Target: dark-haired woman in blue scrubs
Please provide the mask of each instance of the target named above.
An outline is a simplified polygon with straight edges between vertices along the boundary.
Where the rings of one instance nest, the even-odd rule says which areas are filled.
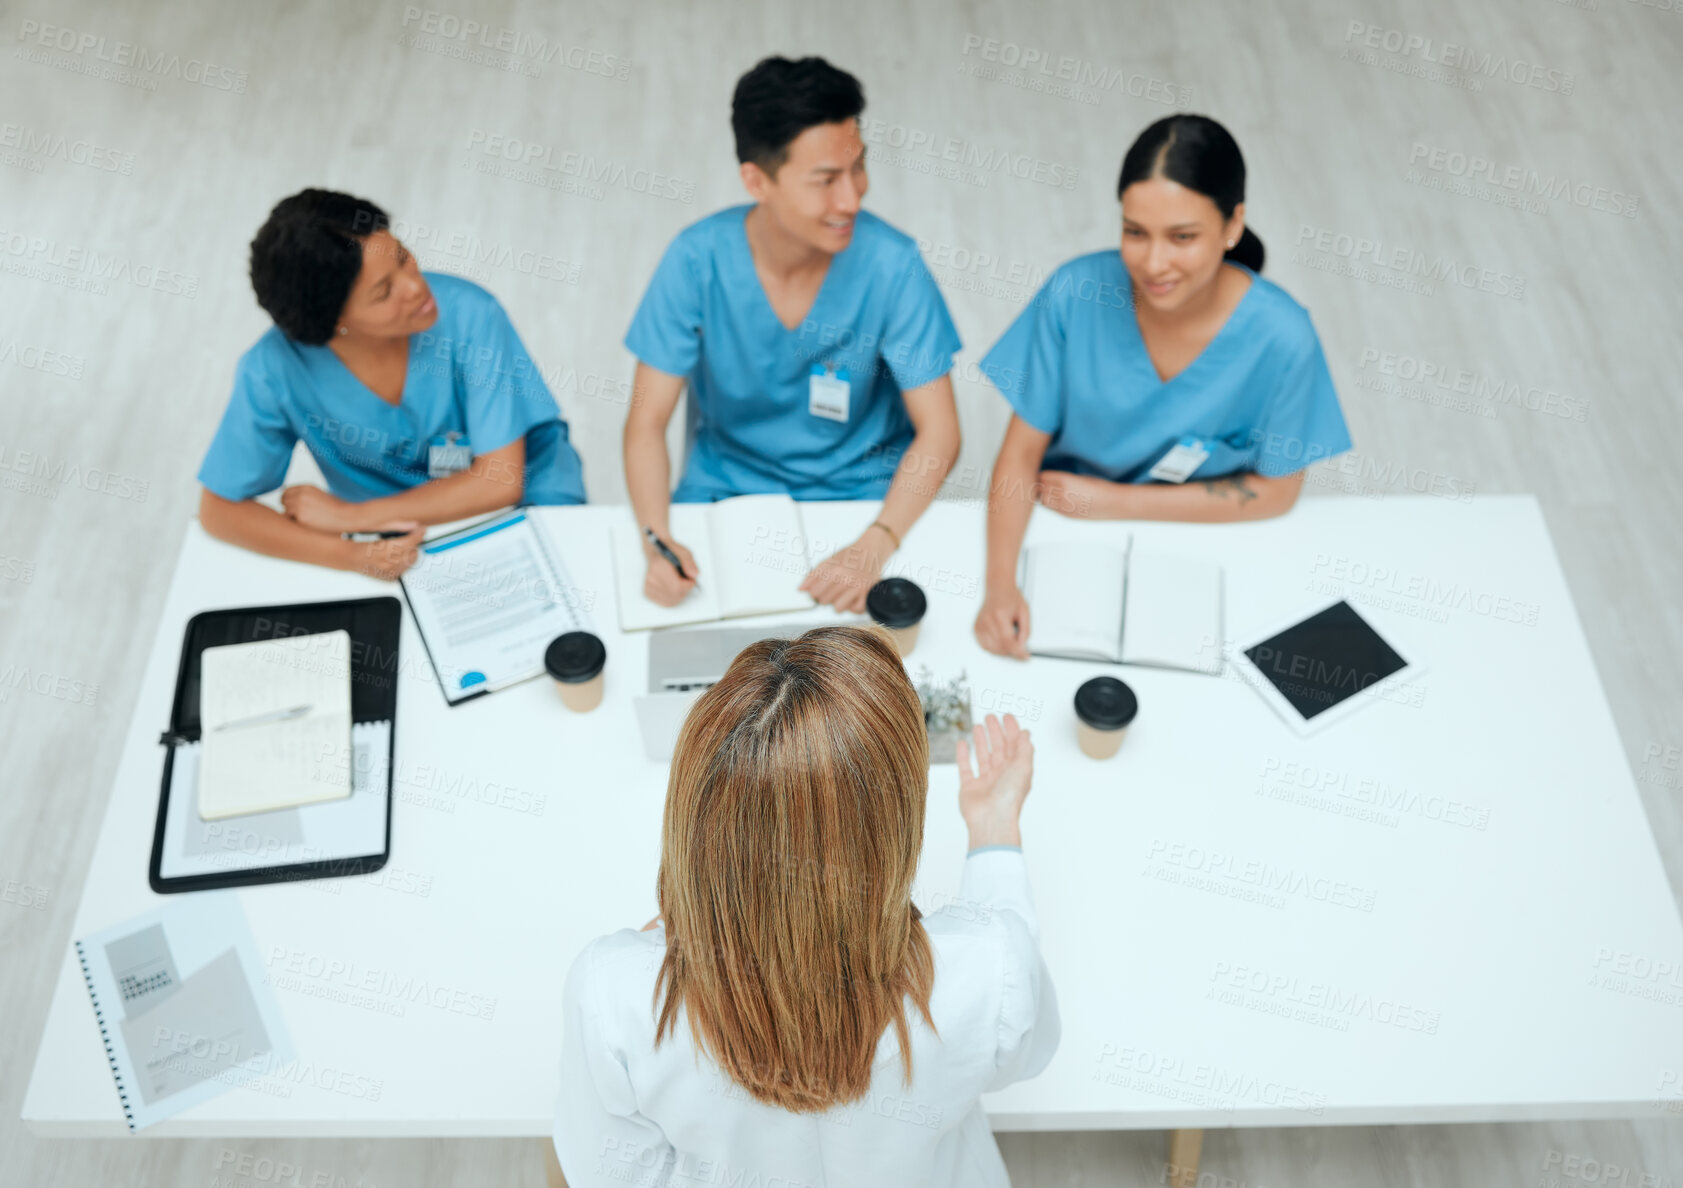
[[[1199,521],[1259,519],[1282,514],[1297,500],[1306,466],[1349,449],[1351,443],[1320,343],[1307,311],[1281,288],[1262,277],[1263,244],[1244,224],[1245,166],[1237,145],[1220,123],[1199,115],[1175,115],[1147,127],[1125,156],[1118,186],[1123,221],[1121,246],[1078,257],[1058,269],[981,363],[983,371],[1013,406],[1013,415],[994,468],[989,505],[986,597],[975,626],[979,643],[996,654],[1028,657],[1029,609],[1016,581],[1017,561],[1034,501],[1079,517]]]

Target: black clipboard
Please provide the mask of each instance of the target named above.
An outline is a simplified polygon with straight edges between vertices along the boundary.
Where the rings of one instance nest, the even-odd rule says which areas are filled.
[[[161,894],[370,873],[385,867],[390,855],[392,796],[391,778],[395,766],[396,710],[402,604],[395,596],[380,596],[350,600],[214,610],[199,613],[187,622],[167,731],[159,737],[166,749],[155,831],[150,855],[149,884]],[[205,648],[286,636],[314,634],[345,629],[351,638],[352,722],[391,721],[388,748],[384,845],[379,854],[166,878],[160,875],[176,745],[199,740],[200,657]]]

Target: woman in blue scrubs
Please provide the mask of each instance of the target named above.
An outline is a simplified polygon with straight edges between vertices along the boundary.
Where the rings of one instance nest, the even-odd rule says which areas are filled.
[[[1300,493],[1305,466],[1349,449],[1351,443],[1322,350],[1308,313],[1280,287],[1261,277],[1263,244],[1244,224],[1245,165],[1236,142],[1218,122],[1198,115],[1174,115],[1147,127],[1124,157],[1118,188],[1122,211],[1122,246],[1077,257],[1059,268],[982,362],[982,369],[1014,408],[993,473],[988,518],[986,597],[974,629],[989,652],[1028,657],[1029,610],[1016,581],[1017,560],[1034,501],[1077,517],[1215,522],[1267,518],[1288,511]]]
[[[389,231],[387,214],[366,200],[330,191],[305,190],[278,203],[252,243],[251,278],[259,302],[275,323],[240,360],[230,401],[201,467],[200,521],[210,535],[269,555],[395,578],[413,563],[425,527],[517,504],[571,504],[585,501],[581,465],[556,404],[503,309],[487,291],[462,278],[421,272],[415,259]],[[254,500],[281,485],[298,441],[311,450],[331,490],[295,485],[282,492],[283,514]],[[355,542],[343,533],[404,532],[390,541]]]
[[[883,500],[856,539],[815,565],[800,584],[817,602],[856,612],[903,538],[933,498],[959,450],[959,424],[949,373],[960,339],[914,240],[860,208],[868,183],[858,121],[865,99],[858,80],[818,58],[767,58],[738,80],[731,111],[741,178],[754,203],[718,212],[679,232],[654,274],[624,342],[638,360],[624,440],[627,487],[637,522],[671,545],[683,566],[681,573],[646,542],[645,596],[662,605],[677,605],[701,578],[694,556],[668,532],[670,501],[709,501],[745,494],[782,492],[800,500]],[[664,434],[684,388],[692,447],[675,492]]]

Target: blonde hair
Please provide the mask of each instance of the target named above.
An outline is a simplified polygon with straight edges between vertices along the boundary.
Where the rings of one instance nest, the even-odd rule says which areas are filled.
[[[748,646],[690,711],[676,745],[665,809],[657,891],[668,942],[654,993],[659,1009],[657,1047],[685,1011],[697,1047],[708,1051],[727,1076],[757,1100],[797,1112],[819,1112],[867,1092],[878,1039],[892,1022],[910,1084],[911,1044],[904,998],[909,995],[928,1025],[934,958],[910,892],[921,848],[928,774],[928,743],[921,705],[892,643],[881,629],[837,626]]]

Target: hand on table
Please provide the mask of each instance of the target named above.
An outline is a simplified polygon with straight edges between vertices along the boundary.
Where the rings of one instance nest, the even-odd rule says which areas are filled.
[[[293,485],[285,488],[281,495],[281,502],[286,516],[303,526],[323,532],[336,533],[371,529],[357,526],[356,505],[339,499],[321,488],[310,485]]]
[[[882,571],[892,550],[881,533],[868,529],[856,541],[840,550],[813,568],[802,582],[799,589],[810,594],[819,604],[832,604],[838,612],[864,612],[867,593],[881,578]]]
[[[669,607],[678,605],[697,585],[699,570],[692,553],[683,545],[667,537],[665,542],[680,559],[688,578],[681,578],[676,570],[645,537],[643,543],[644,551],[648,561],[644,589],[644,596],[659,605]]]
[[[1008,713],[1002,722],[992,713],[973,729],[974,746],[960,738],[956,745],[960,809],[969,830],[971,848],[997,844],[1020,845],[1019,816],[1032,782],[1033,747],[1028,730],[1021,730],[1014,716]],[[974,750],[975,771],[970,770]]]
[[[1039,471],[1036,497],[1041,504],[1052,510],[1074,518],[1094,518],[1105,514],[1104,501],[1111,495],[1117,485],[1102,479],[1054,470]]]
[[[1030,611],[1022,591],[1013,582],[989,586],[982,606],[975,621],[974,631],[978,641],[984,649],[994,654],[1026,660],[1030,657],[1027,645],[1030,626]]]

